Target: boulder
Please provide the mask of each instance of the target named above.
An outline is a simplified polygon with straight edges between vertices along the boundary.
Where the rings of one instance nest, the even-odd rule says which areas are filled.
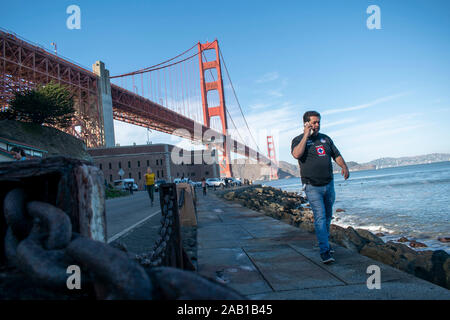
[[[304,221],[306,222],[302,222],[299,226],[300,228],[304,230],[312,233],[316,231],[315,230],[314,224],[308,221]]]
[[[361,249],[360,254],[402,270],[409,272],[412,272],[412,264],[417,256],[417,252],[405,245],[400,243],[388,242],[382,245],[378,245],[373,242],[370,242]]]
[[[225,194],[224,197],[225,199],[229,200],[233,200],[235,195],[235,192],[229,192]]]
[[[439,241],[445,243],[449,243],[450,241],[450,237],[441,237],[437,239]]]
[[[410,261],[414,260],[417,256],[417,252],[407,246],[407,245],[399,243],[395,243],[390,241],[386,243],[387,247],[394,252],[400,258]]]
[[[297,215],[293,215],[292,217],[291,215],[291,220],[292,224],[295,224],[296,226],[303,221],[301,221],[301,216]]]
[[[345,210],[340,208],[339,208],[334,211],[336,212],[345,212]]]
[[[313,214],[310,210],[303,210],[300,219],[303,222],[307,222],[314,223],[314,219]]]
[[[330,240],[335,243],[342,246],[355,252],[359,252],[360,249],[364,246],[367,241],[363,241],[361,237],[358,234],[353,228],[349,227],[345,229],[339,226],[332,224],[330,227]]]
[[[360,255],[361,254],[370,258],[392,266],[395,264],[395,257],[391,250],[388,250],[386,246],[384,245],[376,245],[376,244],[371,242],[371,243],[366,244],[360,251]]]
[[[398,239],[397,242],[403,242],[401,243],[406,242],[411,241],[409,240],[405,237],[402,237]]]
[[[449,289],[450,289],[450,259],[447,258],[444,264],[443,265],[443,270],[445,274],[446,280],[446,288]]]
[[[359,229],[359,227],[356,231],[360,237],[361,237],[369,241],[373,242],[377,244],[384,244],[384,241],[369,231],[364,229]]]
[[[409,245],[414,248],[420,248],[427,247],[427,245],[423,243],[419,242],[413,240],[413,241],[410,242]]]
[[[385,235],[382,233],[376,233],[375,235],[378,237],[382,237]]]
[[[414,262],[414,267],[413,274],[418,277],[450,289],[450,272],[449,268],[450,262],[450,255],[443,250],[439,250],[433,251],[429,250],[427,251],[419,252]]]
[[[356,252],[359,252],[364,245],[369,241],[360,236],[357,231],[353,228],[351,227],[347,227],[345,231],[346,234],[350,242],[355,246],[356,250]]]

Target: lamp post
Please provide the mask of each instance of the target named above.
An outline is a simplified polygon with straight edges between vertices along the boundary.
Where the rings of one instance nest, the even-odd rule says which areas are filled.
[[[51,45],[55,47],[54,48],[55,55],[57,55],[57,46],[56,42],[52,42]]]

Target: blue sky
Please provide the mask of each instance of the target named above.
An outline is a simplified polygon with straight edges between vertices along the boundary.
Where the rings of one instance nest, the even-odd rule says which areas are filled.
[[[248,122],[262,150],[266,150],[265,139],[266,134],[274,134],[278,159],[295,163],[290,153],[290,141],[301,132],[301,115],[308,110],[318,110],[322,115],[322,132],[331,137],[347,161],[365,162],[382,157],[410,156],[436,152],[450,153],[450,18],[450,1],[367,1],[361,0],[331,1],[171,1],[17,1],[4,3],[0,12],[0,27],[14,32],[26,39],[49,48],[52,41],[58,44],[58,53],[89,68],[97,60],[102,60],[113,75],[156,64],[183,51],[199,41],[218,39],[238,96]],[[127,126],[116,122],[116,141],[121,144],[146,143],[146,129]],[[73,3],[81,8],[81,30],[68,30],[66,8]],[[381,29],[369,30],[365,24],[369,16],[366,12],[368,5],[378,5],[381,12]],[[178,143],[176,139],[152,131],[150,139],[154,142]]]

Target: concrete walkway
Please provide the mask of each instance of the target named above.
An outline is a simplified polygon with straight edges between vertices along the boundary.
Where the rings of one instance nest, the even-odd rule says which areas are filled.
[[[198,227],[197,231],[198,243],[198,273],[217,280],[233,288],[250,299],[356,299],[360,300],[387,299],[450,299],[450,291],[446,289],[341,247],[335,246],[336,251],[334,255],[336,262],[328,266],[321,263],[315,235],[237,204],[222,199],[209,192],[205,198],[198,192]],[[378,265],[381,270],[381,289],[369,290],[366,283],[371,274],[365,273],[369,265]]]

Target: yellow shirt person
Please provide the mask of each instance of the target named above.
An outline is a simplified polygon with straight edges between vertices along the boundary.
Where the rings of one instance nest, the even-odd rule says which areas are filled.
[[[155,183],[155,174],[153,173],[146,173],[145,176],[146,185],[148,186],[156,184]]]
[[[146,188],[148,192],[151,202],[151,206],[153,206],[154,198],[154,194],[155,178],[155,174],[153,173],[152,172],[151,168],[147,168],[147,172],[145,175],[145,180]]]

